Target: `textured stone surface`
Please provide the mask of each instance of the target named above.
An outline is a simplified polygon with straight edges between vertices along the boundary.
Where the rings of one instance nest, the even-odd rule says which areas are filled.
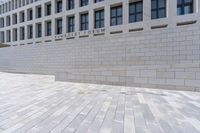
[[[149,30],[147,27],[144,31],[132,32],[124,32],[120,34],[100,36],[59,41],[41,44],[25,45],[0,49],[0,71],[21,72],[47,74],[52,74],[56,75],[56,80],[63,81],[67,81],[91,83],[128,86],[139,87],[145,87],[169,89],[173,89],[198,91],[200,87],[200,21],[194,24],[185,26],[168,27],[163,29],[159,29]],[[191,19],[196,19],[200,20],[199,17],[192,14]],[[186,21],[187,16],[181,16],[181,21]],[[107,28],[105,32],[110,32]]]
[[[18,74],[0,73],[0,132],[5,133],[45,133],[49,132],[54,133],[73,133],[71,132],[80,133],[200,133],[200,93],[196,92],[173,91],[167,90],[163,90],[142,88],[130,87],[84,84],[61,82],[55,82],[53,76],[41,75],[30,75]]]

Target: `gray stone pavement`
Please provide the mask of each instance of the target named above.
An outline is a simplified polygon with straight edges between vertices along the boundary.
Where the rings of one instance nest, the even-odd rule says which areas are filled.
[[[143,88],[125,87],[101,85],[85,84],[61,82],[55,82],[53,76],[39,75],[12,74],[10,73],[0,73],[0,132],[5,133],[62,133],[126,133],[200,133],[200,93],[194,92],[175,91],[152,89]]]

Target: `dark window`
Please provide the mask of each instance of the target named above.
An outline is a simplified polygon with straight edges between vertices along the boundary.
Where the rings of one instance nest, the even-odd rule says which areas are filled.
[[[51,15],[51,4],[47,4],[46,7],[46,14],[47,16]]]
[[[0,18],[0,28],[3,28],[4,26],[4,18]]]
[[[116,7],[112,7],[111,10],[111,26],[119,25],[122,24],[122,18],[123,20],[122,16],[123,18],[122,13],[122,6],[118,6]]]
[[[154,19],[162,18],[166,17],[166,0],[151,0],[151,18]]]
[[[186,14],[193,13],[193,0],[178,0],[177,3],[177,15],[182,15]]]
[[[35,17],[40,18],[42,17],[42,11],[41,7],[37,7],[36,10],[37,8],[36,14],[37,12],[37,16]]]
[[[47,36],[51,36],[51,22],[46,22],[46,34]]]
[[[95,0],[95,4],[96,3],[104,1],[105,0]]]
[[[3,43],[5,42],[5,38],[4,31],[1,31],[0,34],[0,42]]]
[[[26,5],[30,4],[29,3],[29,0],[26,0]]]
[[[13,24],[17,24],[17,14],[13,14]]]
[[[29,21],[33,19],[33,13],[32,9],[29,9],[28,12],[28,16],[27,14],[28,19],[26,20],[30,20]]]
[[[28,39],[32,39],[33,37],[33,26],[29,25],[31,26],[28,26]]]
[[[68,17],[68,32],[74,32],[75,25],[74,22],[74,16],[70,16],[72,17]]]
[[[61,0],[57,1],[57,2],[56,6],[57,5],[56,9],[57,7],[56,12],[57,13],[62,12],[62,1]]]
[[[20,12],[20,22],[24,22],[25,20],[25,16],[24,12]]]
[[[62,34],[62,19],[57,19],[57,23],[56,28],[57,29],[56,34]]]
[[[129,8],[129,23],[131,23],[141,21],[143,20],[143,5],[142,1],[140,1],[138,2],[130,3]]]
[[[2,6],[0,4],[0,16],[2,13]]]
[[[100,28],[104,27],[104,10],[99,10],[95,12],[95,28]]]
[[[10,16],[7,16],[6,19],[6,26],[10,26],[11,24],[10,20],[11,22]]]
[[[88,0],[80,0],[80,5],[81,7],[84,6],[88,5]]]
[[[68,4],[67,2],[68,6],[68,10],[74,9],[74,4],[75,6],[74,0],[68,0]]]
[[[18,3],[17,0],[15,0],[15,9],[19,8],[18,7]]]
[[[11,41],[11,33],[9,29],[6,33],[6,41],[9,42]]]
[[[20,29],[20,40],[24,40],[25,38],[25,29],[26,28],[22,27]]]
[[[17,41],[17,29],[13,29],[13,41]]]
[[[40,38],[38,37],[42,37],[42,25],[41,24],[37,24],[36,27],[37,27],[36,32],[36,34],[37,32],[36,37]]]
[[[81,31],[86,30],[88,30],[88,13],[84,13],[86,14],[81,14]]]

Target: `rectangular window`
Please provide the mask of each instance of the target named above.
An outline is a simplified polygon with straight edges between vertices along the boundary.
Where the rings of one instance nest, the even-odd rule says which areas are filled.
[[[28,34],[28,39],[32,39],[33,37],[33,26],[32,25],[28,25],[27,28],[27,34],[28,32],[27,36]]]
[[[56,0],[56,13],[58,13],[62,12],[62,0],[58,0],[57,2]]]
[[[151,19],[165,18],[166,16],[166,0],[151,0]]]
[[[0,28],[3,28],[4,26],[4,18],[0,18]]]
[[[21,4],[21,0],[19,0],[19,7],[21,7],[22,3]]]
[[[0,16],[2,13],[2,6],[0,4]]]
[[[26,5],[30,4],[29,3],[29,0],[26,0]]]
[[[17,36],[18,38],[17,33],[17,29],[13,29],[13,41],[17,41]]]
[[[74,32],[75,30],[74,17],[75,16],[72,16],[68,17],[68,27],[67,25],[68,29],[68,32]]]
[[[14,0],[12,0],[12,10],[14,10]]]
[[[6,19],[6,26],[10,26],[11,24],[10,20],[11,22],[10,16],[7,16]]]
[[[41,18],[42,16],[42,10],[41,6],[37,6],[39,7],[36,7],[36,18]]]
[[[0,34],[0,42],[3,43],[5,42],[5,37],[4,33],[5,35],[4,31],[1,31]]]
[[[28,9],[27,12],[27,20],[29,21],[33,19],[33,13],[32,9]]]
[[[25,6],[25,0],[22,0],[22,6]]]
[[[36,38],[42,37],[42,25],[43,24],[40,23],[36,24]]]
[[[46,36],[51,36],[52,32],[51,34],[51,21],[47,21],[46,24]]]
[[[8,4],[6,2],[5,7],[6,12],[8,12]]]
[[[139,2],[134,2],[129,4],[129,23],[138,22],[143,20],[143,2],[141,1],[137,1]]]
[[[88,0],[80,0],[80,5],[81,7],[84,6],[88,5]]]
[[[13,24],[17,24],[17,14],[13,14]]]
[[[193,13],[193,0],[177,0],[177,15],[181,15]]]
[[[6,42],[11,42],[11,32],[12,31],[8,30],[6,32]]]
[[[104,10],[97,10],[99,11],[95,11],[95,28],[100,28],[104,27]]]
[[[75,4],[74,1],[75,0],[68,0],[67,6],[68,4],[67,8],[68,7],[67,9],[69,10],[74,9]]]
[[[51,15],[51,3],[47,3],[45,7],[47,9],[45,11],[47,12],[45,13],[47,17],[48,16]]]
[[[81,22],[80,26],[81,30],[80,28],[81,31],[88,30],[88,13],[84,13],[86,14],[81,14],[81,19],[80,24]]]
[[[56,34],[62,34],[62,19],[57,19],[56,22]]]
[[[20,27],[20,40],[24,40],[25,38],[25,28],[24,27]]]
[[[11,1],[9,1],[9,11],[11,11]]]
[[[120,25],[123,23],[122,7],[123,6],[118,6],[116,7],[112,7],[111,10],[111,26]]]
[[[19,8],[18,7],[18,0],[15,0],[15,9]]]
[[[20,20],[21,24],[23,22],[25,22],[25,14],[23,10],[21,13],[20,11]]]

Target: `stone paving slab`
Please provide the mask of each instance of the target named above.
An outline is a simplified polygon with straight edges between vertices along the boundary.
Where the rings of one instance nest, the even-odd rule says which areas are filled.
[[[0,132],[5,133],[200,133],[200,93],[196,92],[190,92],[140,88],[116,86],[85,84],[62,82],[55,82],[53,76],[43,75],[33,75],[4,73],[0,73]]]

